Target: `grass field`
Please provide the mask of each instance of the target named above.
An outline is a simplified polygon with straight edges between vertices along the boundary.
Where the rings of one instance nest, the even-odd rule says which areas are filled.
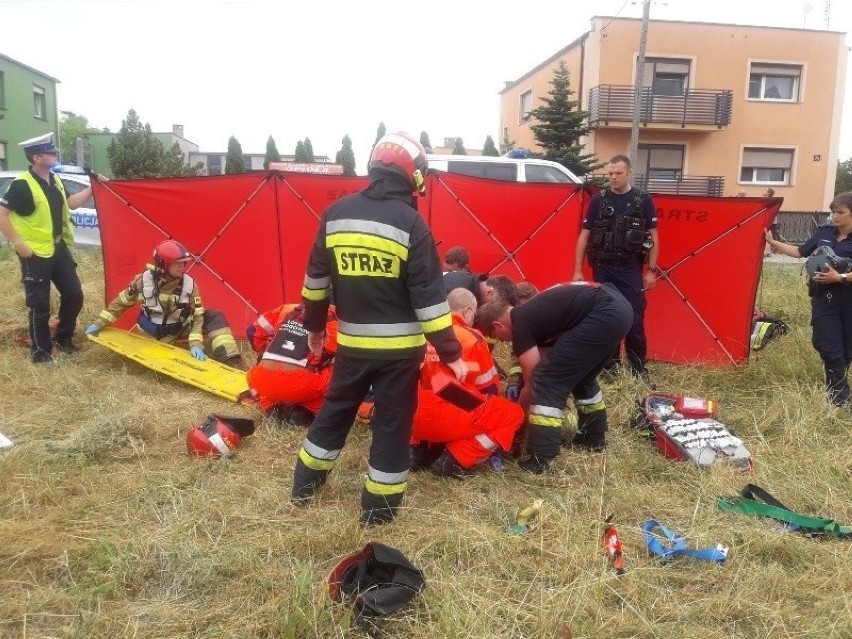
[[[503,474],[487,470],[464,482],[412,475],[401,516],[390,525],[364,531],[357,522],[370,433],[354,427],[338,466],[314,506],[297,510],[288,501],[293,465],[304,432],[263,421],[230,461],[203,461],[186,455],[185,433],[211,412],[252,417],[252,411],[157,375],[79,338],[83,351],[72,358],[58,354],[56,364],[34,367],[15,338],[27,328],[17,260],[6,250],[0,256],[0,376],[3,381],[0,430],[17,444],[0,454],[0,637],[21,639],[216,638],[262,639],[363,636],[348,609],[331,605],[323,580],[335,561],[373,539],[400,549],[425,573],[428,587],[409,608],[384,622],[385,636],[419,638],[847,638],[852,636],[852,543],[814,540],[776,530],[771,522],[719,511],[716,496],[736,494],[748,481],[762,486],[795,510],[852,524],[852,417],[826,404],[819,360],[811,346],[807,297],[797,269],[767,265],[758,302],[768,314],[788,319],[792,330],[736,370],[651,364],[659,389],[717,399],[722,407],[720,419],[745,440],[756,460],[755,472],[746,477],[725,466],[707,470],[668,461],[627,426],[642,388],[628,378],[604,387],[610,410],[610,446],[606,454],[562,453],[550,474],[530,477],[509,461]],[[646,554],[638,525],[651,517],[686,535],[691,546],[730,546],[729,561],[720,566],[679,559],[664,566]],[[77,251],[86,298],[81,327],[93,318],[103,304],[103,278],[99,251]],[[624,542],[626,575],[615,577],[600,543],[605,515],[613,512]],[[505,532],[517,509],[543,498],[540,526],[527,536],[508,536]]]

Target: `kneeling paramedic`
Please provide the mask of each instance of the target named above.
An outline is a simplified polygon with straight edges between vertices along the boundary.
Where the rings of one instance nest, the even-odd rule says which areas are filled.
[[[333,288],[338,321],[338,348],[329,389],[317,418],[311,424],[296,461],[291,498],[295,504],[309,503],[336,463],[360,405],[372,385],[375,409],[371,420],[372,437],[366,479],[361,495],[361,521],[369,526],[392,520],[401,504],[409,471],[409,447],[421,363],[427,339],[434,346],[441,361],[449,365],[460,382],[465,378],[468,369],[461,359],[461,347],[454,335],[442,277],[441,264],[430,229],[416,209],[415,191],[425,195],[426,154],[421,144],[409,134],[395,133],[382,137],[374,147],[369,163],[369,185],[363,190],[336,200],[323,214],[309,259],[302,294],[311,351],[321,356],[331,292]]]
[[[309,351],[308,334],[303,321],[305,307],[301,304],[286,304],[263,314],[246,331],[247,339],[258,356],[258,362],[247,371],[248,386],[255,392],[259,405],[267,415],[299,425],[307,425],[313,420],[320,409],[329,386],[334,358],[337,348],[337,318],[333,306],[329,307],[326,325],[327,338],[319,358]]]
[[[187,338],[190,351],[194,358],[200,360],[207,359],[204,349],[204,335],[209,339],[213,358],[232,367],[243,369],[243,362],[236,343],[224,314],[216,309],[204,309],[196,281],[186,273],[187,263],[196,259],[179,241],[167,240],[160,243],[154,250],[154,264],[133,279],[128,286],[99,315],[86,329],[86,334],[96,335],[103,328],[114,322],[126,311],[138,304],[142,305],[137,321],[137,327],[146,334],[168,344],[180,338]]]
[[[454,333],[462,346],[462,359],[466,362],[477,362],[479,370],[469,376],[463,385],[485,401],[469,412],[440,397],[430,389],[420,388],[412,435],[411,466],[415,471],[430,465],[433,472],[441,476],[460,478],[465,475],[476,465],[503,451],[510,451],[516,432],[524,422],[524,411],[520,406],[498,395],[500,380],[486,340],[482,334],[471,326],[477,306],[475,295],[467,289],[457,287],[447,297],[452,316]],[[438,357],[433,348],[427,346],[424,373],[438,363]]]
[[[601,390],[596,379],[614,348],[626,334],[633,322],[633,314],[629,303],[613,286],[582,283],[558,285],[539,293],[521,306],[514,308],[502,302],[492,302],[480,307],[475,322],[477,329],[502,341],[511,341],[513,353],[518,359],[525,380],[531,380],[520,391],[520,405],[529,407],[527,435],[527,451],[530,457],[519,462],[522,469],[535,473],[544,472],[559,452],[562,441],[563,419],[569,394],[573,394],[578,413],[578,431],[571,444],[587,450],[599,450],[605,447],[605,433],[608,427],[606,408]]]

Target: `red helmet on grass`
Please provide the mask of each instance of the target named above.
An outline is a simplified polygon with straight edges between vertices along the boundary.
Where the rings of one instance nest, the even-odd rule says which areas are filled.
[[[239,445],[242,438],[253,434],[255,427],[255,420],[222,416],[215,414],[210,414],[202,423],[190,431],[187,436],[187,447],[189,454],[199,457],[230,457]]]
[[[155,267],[160,271],[167,273],[169,266],[176,262],[186,262],[194,259],[193,255],[190,253],[184,245],[174,240],[167,240],[160,243],[155,249],[153,254]]]
[[[421,195],[425,195],[425,179],[428,166],[425,149],[416,138],[405,132],[385,134],[376,144],[373,149],[368,166],[369,170],[377,169],[388,170],[398,174],[407,179],[413,190],[418,191]]]

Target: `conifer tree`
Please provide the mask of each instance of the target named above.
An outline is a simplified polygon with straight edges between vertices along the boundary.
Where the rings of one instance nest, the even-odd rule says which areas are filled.
[[[580,110],[579,101],[571,98],[576,93],[570,89],[570,73],[564,61],[560,61],[555,69],[553,78],[550,82],[552,88],[547,97],[541,98],[543,105],[532,110],[529,115],[538,122],[530,126],[537,144],[544,149],[543,157],[561,164],[577,175],[581,177],[602,166],[593,155],[585,152],[585,144],[581,143],[581,138],[588,135],[591,129],[588,123],[589,112]]]
[[[308,162],[308,156],[306,150],[305,145],[303,140],[299,140],[296,145],[294,155],[294,162]]]
[[[164,155],[163,144],[155,138],[148,123],[143,125],[134,109],[130,109],[119,131],[110,143],[107,151],[113,176],[122,179],[160,177]]]
[[[272,136],[270,135],[267,141],[266,147],[266,151],[263,165],[266,171],[269,167],[270,162],[280,162],[281,158],[275,142]]]
[[[464,146],[463,139],[460,137],[456,137],[454,145],[452,152],[455,155],[467,155],[467,151]]]
[[[343,136],[341,149],[337,152],[335,160],[336,163],[343,166],[345,176],[356,176],[355,163],[355,158],[351,140],[348,134]]]
[[[242,149],[240,144],[235,136],[231,136],[228,142],[228,146],[225,164],[225,174],[237,174],[246,172]]]
[[[420,136],[420,142],[422,146],[423,146],[427,153],[433,153],[433,148],[430,141],[429,137],[426,131],[421,131]]]
[[[489,135],[488,135],[483,146],[482,153],[483,156],[499,156],[500,154],[494,143],[493,138]]]
[[[501,155],[505,155],[515,148],[515,141],[510,139],[508,133],[508,129],[504,129],[503,136],[500,145],[500,151]]]
[[[304,141],[304,148],[307,162],[315,162],[315,158],[313,148],[310,140],[307,136]]]

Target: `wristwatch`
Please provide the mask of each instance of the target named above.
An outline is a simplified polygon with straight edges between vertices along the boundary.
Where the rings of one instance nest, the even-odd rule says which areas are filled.
[[[847,275],[846,273],[842,273],[841,275],[840,273],[841,281],[843,284],[847,284]]]

